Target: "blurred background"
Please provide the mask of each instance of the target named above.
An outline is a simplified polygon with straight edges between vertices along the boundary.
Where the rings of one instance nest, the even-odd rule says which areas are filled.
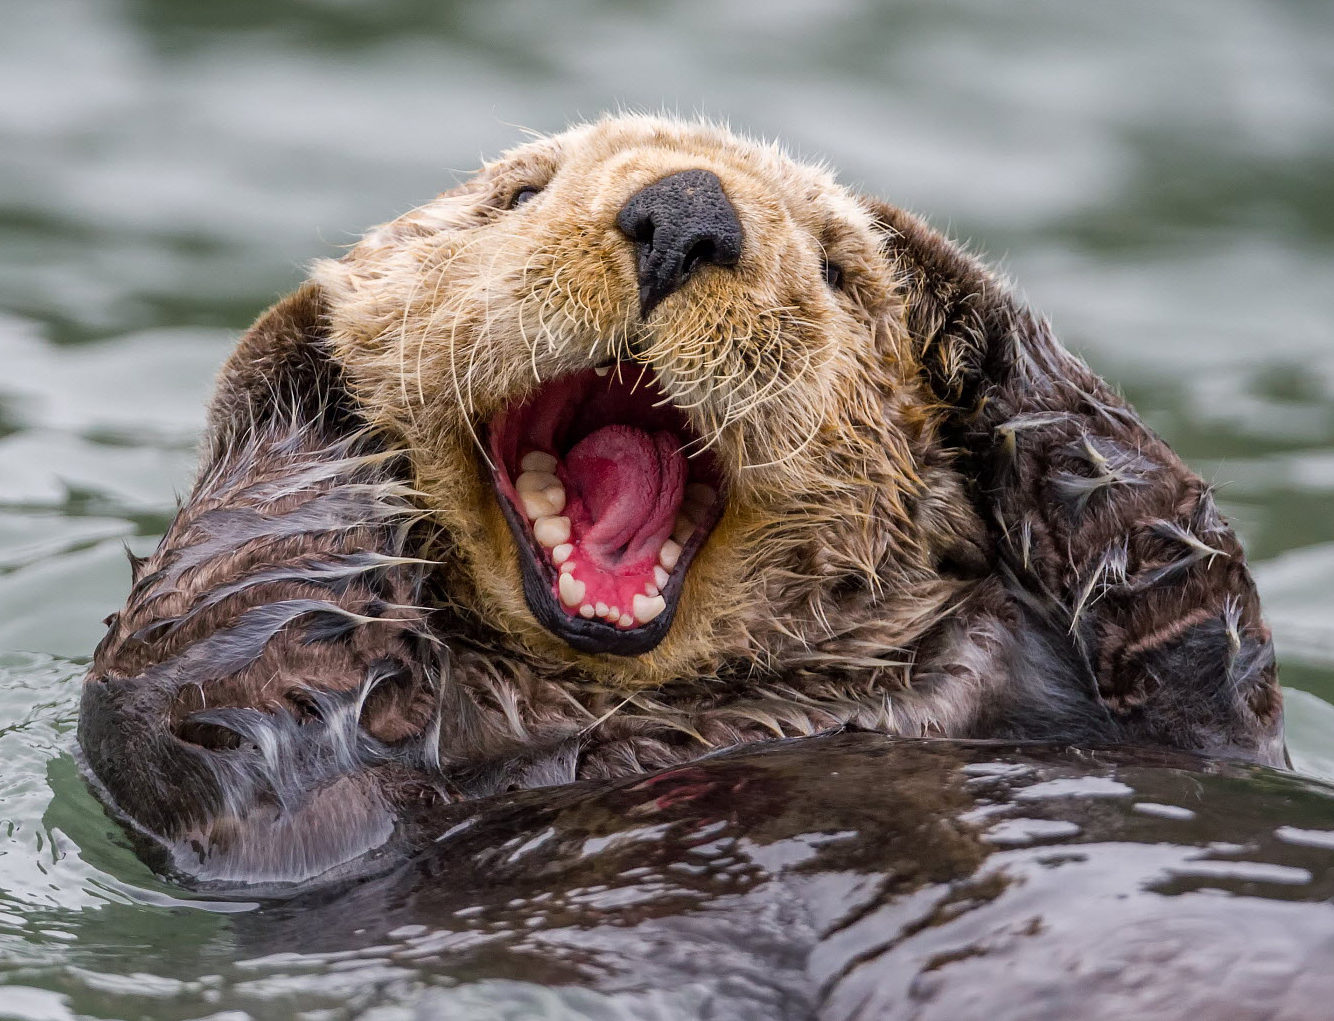
[[[1334,6],[1323,0],[1036,0],[1000,5],[984,0],[737,0],[448,3],[437,0],[0,0],[0,892],[0,980],[19,986],[0,1000],[0,1016],[55,1017],[142,1008],[168,1017],[167,1000],[207,1014],[211,986],[172,956],[209,944],[214,914],[186,910],[133,859],[75,778],[70,751],[79,672],[129,583],[122,545],[146,552],[188,483],[210,377],[238,334],[263,307],[301,280],[306,263],[428,198],[521,137],[620,107],[710,114],[836,165],[844,181],[913,209],[1003,267],[1070,346],[1123,387],[1153,425],[1219,490],[1226,513],[1243,533],[1276,635],[1288,697],[1290,739],[1300,768],[1334,777],[1334,436]],[[116,975],[115,946],[153,950],[155,976]]]

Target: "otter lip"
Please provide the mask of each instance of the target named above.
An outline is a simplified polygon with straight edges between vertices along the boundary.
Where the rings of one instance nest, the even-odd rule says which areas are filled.
[[[688,455],[701,441],[684,414],[663,396],[650,369],[634,362],[617,362],[550,380],[534,393],[511,404],[488,424],[488,441],[498,499],[519,548],[525,598],[537,621],[571,646],[584,652],[638,655],[655,648],[671,627],[689,566],[720,517],[724,506],[717,461],[708,450]]]

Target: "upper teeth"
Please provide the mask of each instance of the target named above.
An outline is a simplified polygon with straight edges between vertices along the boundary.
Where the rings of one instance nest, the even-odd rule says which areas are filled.
[[[659,563],[669,572],[675,568],[682,551],[681,546],[674,540],[668,539],[663,544],[659,553]]]
[[[571,523],[569,517],[553,516],[538,517],[533,524],[533,535],[541,545],[553,550],[563,544],[567,544],[571,533]]]
[[[564,509],[566,498],[564,487],[557,477],[548,471],[524,470],[515,481],[515,487],[527,517],[532,520],[551,515],[557,515]]]
[[[528,471],[553,473],[559,461],[554,455],[538,450],[534,450],[525,455],[520,462],[520,466],[523,471]]]
[[[696,523],[683,513],[676,516],[671,539],[680,544],[685,544],[693,534],[696,528]]]
[[[545,471],[531,470],[522,471],[515,481],[516,489],[520,492],[541,491],[545,489],[562,485],[554,474]]]

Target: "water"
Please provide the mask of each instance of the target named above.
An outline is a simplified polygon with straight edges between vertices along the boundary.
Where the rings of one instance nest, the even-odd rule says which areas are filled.
[[[1315,0],[1135,0],[1109,5],[953,0],[895,4],[738,0],[653,4],[320,0],[42,0],[0,0],[0,891],[0,1015],[30,1018],[161,1016],[343,1016],[420,1002],[427,970],[373,954],[246,965],[235,921],[250,905],[196,902],[153,879],[77,781],[69,753],[79,673],[128,582],[122,546],[145,553],[186,487],[210,377],[239,329],[302,276],[301,266],[437,192],[530,127],[546,130],[617,105],[712,113],[831,161],[849,182],[921,212],[1002,264],[1068,343],[1124,388],[1154,426],[1210,480],[1247,544],[1279,647],[1295,761],[1307,772],[1334,778],[1334,515],[1334,329],[1326,300],[1334,270],[1334,8]]]

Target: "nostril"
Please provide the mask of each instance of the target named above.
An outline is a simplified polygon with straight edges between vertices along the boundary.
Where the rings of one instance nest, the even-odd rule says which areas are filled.
[[[637,222],[634,226],[632,238],[637,244],[651,246],[653,242],[655,233],[655,225],[651,217],[646,216]]]
[[[706,263],[713,263],[717,261],[717,246],[712,238],[702,238],[689,247],[683,260],[682,269],[683,276],[689,276],[701,262]]]

